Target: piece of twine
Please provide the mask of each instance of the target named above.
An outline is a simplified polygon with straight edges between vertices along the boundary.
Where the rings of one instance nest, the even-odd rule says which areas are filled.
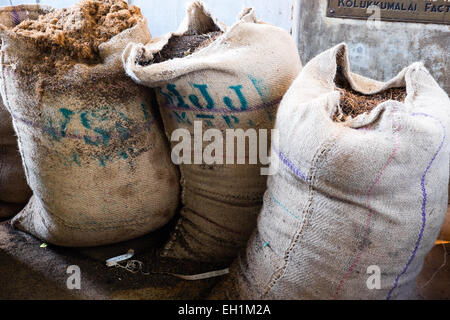
[[[149,272],[144,271],[144,262],[137,260],[128,260],[123,262],[117,262],[113,265],[117,268],[121,268],[131,273],[135,274],[140,273],[147,276],[150,275],[167,275],[175,277],[184,280],[188,281],[192,281],[203,280],[217,277],[225,275],[229,273],[229,268],[218,270],[213,271],[200,274],[190,275],[185,275],[173,273],[165,272],[153,272],[149,271]]]
[[[136,274],[140,272],[144,275],[148,275],[153,274],[149,272],[145,272],[143,269],[144,264],[142,261],[136,260],[128,260],[127,259],[126,264],[122,264],[119,262],[118,261],[115,265],[116,268],[121,268],[126,270],[131,273]]]
[[[434,272],[432,276],[424,285],[419,288],[422,289],[429,285],[434,279],[437,274],[446,266],[447,262],[447,251],[445,243],[442,244],[442,245],[444,249],[444,261],[442,265]]]

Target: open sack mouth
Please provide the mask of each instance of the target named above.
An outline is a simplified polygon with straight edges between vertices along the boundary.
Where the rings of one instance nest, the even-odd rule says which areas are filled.
[[[388,101],[395,101],[400,103],[404,103],[408,94],[405,81],[392,81],[384,83],[366,78],[351,72],[349,58],[346,45],[340,44],[335,49],[337,50],[332,58],[337,63],[329,69],[331,77],[327,80],[332,84],[332,90],[340,92],[340,97],[338,106],[332,115],[332,120],[340,124],[364,114],[368,115],[378,106]]]
[[[349,118],[354,118],[362,114],[368,114],[380,104],[391,100],[400,102],[404,102],[407,95],[406,87],[390,88],[375,94],[370,95],[361,93],[353,89],[346,77],[343,74],[342,67],[338,65],[336,76],[334,80],[336,89],[341,92],[341,96],[339,104],[340,108],[333,116],[333,121],[338,122],[344,122]]]
[[[183,23],[181,29],[176,32],[170,34],[168,38],[165,38],[163,45],[160,50],[155,51],[149,59],[143,59],[143,56],[135,62],[141,66],[146,66],[159,63],[178,58],[184,58],[193,54],[210,45],[224,33],[222,29],[206,9],[201,2],[194,2],[188,10],[187,15]]]
[[[156,53],[151,61],[142,62],[138,63],[142,66],[158,63],[177,58],[183,58],[192,54],[208,46],[224,33],[219,30],[217,31],[213,31],[202,34],[186,34],[178,36],[173,36],[163,48],[160,52]]]

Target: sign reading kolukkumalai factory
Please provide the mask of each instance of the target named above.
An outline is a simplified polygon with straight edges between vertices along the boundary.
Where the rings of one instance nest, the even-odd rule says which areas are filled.
[[[450,0],[397,0],[393,1],[385,0],[378,1],[358,0],[328,0],[327,17],[354,19],[379,19],[383,21],[393,21],[442,24],[450,25]]]

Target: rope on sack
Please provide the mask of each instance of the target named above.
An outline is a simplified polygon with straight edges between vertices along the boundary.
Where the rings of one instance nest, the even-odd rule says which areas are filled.
[[[176,277],[180,279],[188,281],[192,281],[203,280],[217,277],[225,275],[229,273],[229,268],[199,274],[191,275],[186,275],[164,272],[145,272],[143,266],[144,268],[144,262],[137,260],[130,260],[134,255],[134,250],[130,249],[126,254],[111,258],[106,261],[106,266],[111,267],[122,268],[134,274],[140,273],[144,275],[168,275]]]

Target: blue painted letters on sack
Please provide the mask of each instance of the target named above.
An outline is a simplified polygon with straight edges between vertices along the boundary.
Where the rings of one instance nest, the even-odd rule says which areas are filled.
[[[235,91],[236,94],[239,99],[241,106],[241,111],[244,111],[248,109],[248,105],[247,101],[242,93],[242,85],[237,85],[239,86],[230,86],[229,88]],[[230,109],[234,111],[238,111],[238,108],[233,105],[232,99],[227,96],[223,98],[225,105]]]
[[[207,84],[192,84],[192,87],[198,92],[188,95],[188,99],[194,109],[207,110],[215,110],[216,104],[209,92]],[[233,111],[240,112],[246,111],[248,108],[248,103],[243,91],[243,85],[232,85],[227,87],[232,95],[223,97],[223,101],[226,107]],[[191,106],[186,103],[185,100],[178,90],[175,84],[167,84],[165,90],[159,86],[158,90],[159,94],[164,97],[166,105],[187,109],[192,109]],[[239,105],[236,105],[232,100],[237,98]]]
[[[224,84],[227,94],[221,97],[217,97],[210,85],[203,83],[190,83],[191,92],[186,92],[186,88],[180,91],[176,84],[170,83],[162,87],[157,87],[157,92],[162,100],[160,106],[170,108],[169,118],[174,119],[177,123],[192,126],[194,121],[198,119],[204,120],[207,126],[214,127],[214,121],[223,121],[228,128],[235,128],[236,125],[243,125],[251,127],[256,125],[251,119],[241,123],[239,113],[250,112],[258,110],[263,110],[267,113],[267,117],[271,122],[273,119],[273,113],[280,100],[278,99],[271,101],[270,89],[265,85],[264,80],[249,75],[247,80],[250,80],[246,86],[239,84]],[[247,95],[251,95],[252,99],[248,100]],[[215,113],[219,114],[218,116],[210,115]],[[255,96],[260,98],[255,100]],[[251,106],[249,101],[253,101]]]
[[[88,146],[104,148],[112,146],[112,141],[116,139],[124,143],[136,135],[145,131],[150,132],[152,119],[147,106],[142,102],[141,107],[142,114],[140,117],[143,119],[137,123],[129,118],[124,112],[117,110],[113,107],[106,106],[87,111],[75,110],[71,110],[67,108],[60,108],[55,115],[48,116],[43,116],[43,121],[41,125],[35,124],[33,126],[41,126],[43,131],[50,140],[59,143],[64,143],[64,139],[72,139],[81,141]],[[82,165],[81,154],[75,152],[70,155],[63,156],[65,165]],[[100,151],[95,157],[101,167],[105,167],[108,161],[113,161],[111,154]],[[120,150],[114,157],[118,159],[127,159],[136,152],[132,149],[128,148],[130,150]]]
[[[199,90],[202,96],[205,100],[207,104],[206,105],[206,109],[210,109],[209,110],[213,109],[215,105],[213,100],[208,91],[208,86],[205,84],[194,84],[193,87]],[[204,107],[202,107],[199,102],[199,98],[195,95],[193,94],[189,96],[190,100],[195,107],[202,109]]]

